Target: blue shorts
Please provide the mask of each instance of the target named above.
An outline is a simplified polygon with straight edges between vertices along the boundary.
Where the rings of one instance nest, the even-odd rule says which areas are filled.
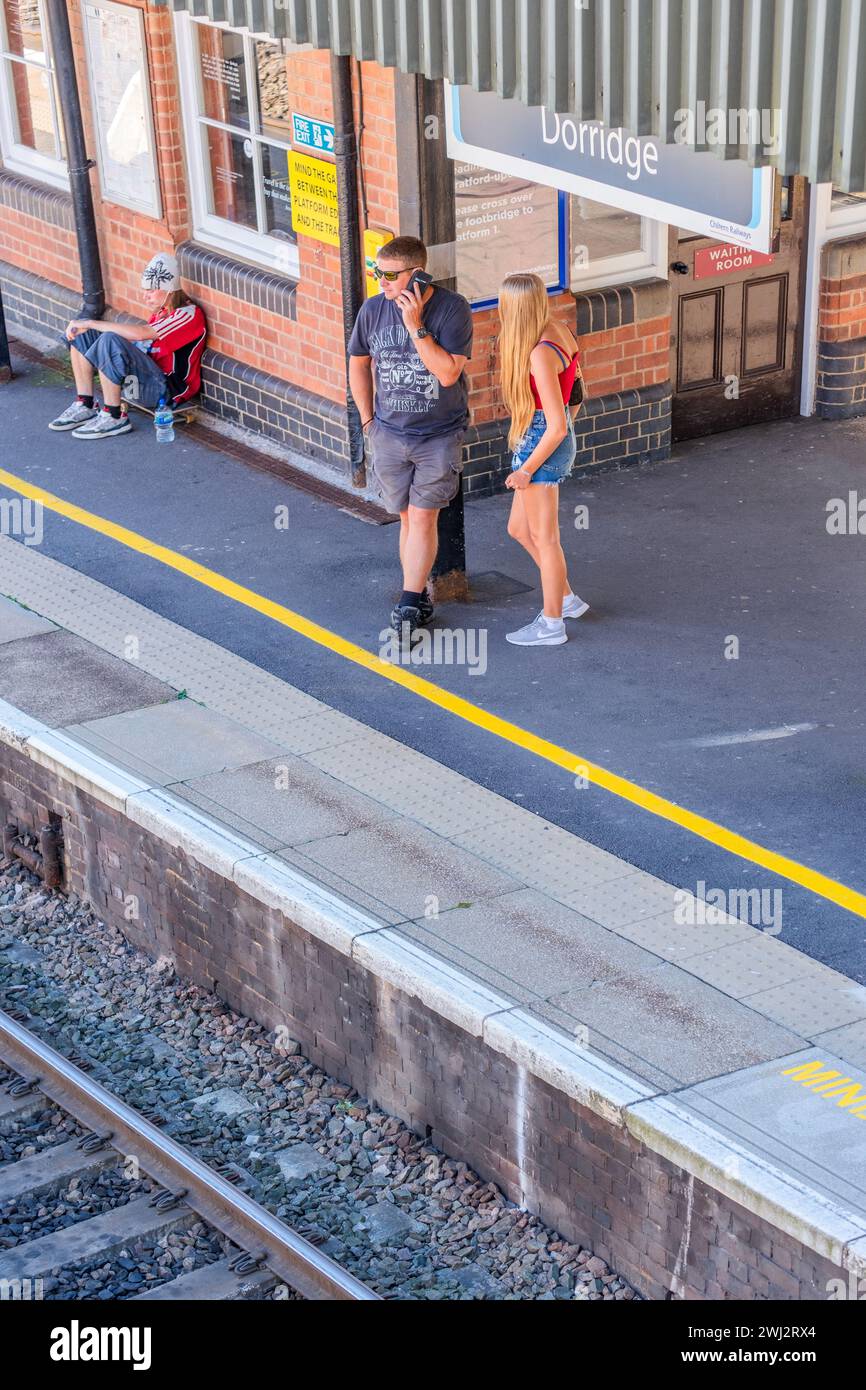
[[[170,400],[171,394],[167,377],[154,360],[131,341],[114,332],[89,329],[78,334],[73,340],[62,339],[70,351],[78,351],[99,371],[115,384],[123,387],[126,382],[124,394],[149,409],[156,409],[161,399]]]
[[[576,457],[577,447],[573,423],[570,412],[566,410],[567,433],[565,438],[556,449],[533,474],[531,484],[556,486],[569,477]],[[547,429],[547,420],[544,410],[539,410],[535,414],[526,433],[515,451],[512,461],[512,471],[518,470],[532,454]]]

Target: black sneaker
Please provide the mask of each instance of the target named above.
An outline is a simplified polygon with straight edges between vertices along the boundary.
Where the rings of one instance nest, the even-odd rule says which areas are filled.
[[[434,615],[434,605],[429,593],[430,592],[425,590],[420,597],[418,605],[419,619],[420,624],[425,626],[430,623]]]
[[[410,641],[418,629],[423,626],[428,619],[423,619],[419,607],[412,605],[405,605],[397,604],[392,611],[390,619],[391,628],[403,642]]]

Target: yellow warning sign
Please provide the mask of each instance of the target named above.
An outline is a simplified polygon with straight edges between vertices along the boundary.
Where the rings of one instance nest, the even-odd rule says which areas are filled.
[[[292,150],[288,155],[293,224],[295,231],[334,246],[340,246],[336,170],[333,164]]]
[[[366,293],[368,298],[382,293],[381,284],[374,275],[374,269],[378,253],[385,244],[393,238],[393,232],[384,230],[367,228],[364,233],[364,244],[366,283]]]

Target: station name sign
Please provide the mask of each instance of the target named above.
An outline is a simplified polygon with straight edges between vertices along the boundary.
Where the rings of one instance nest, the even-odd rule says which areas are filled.
[[[448,151],[452,158],[524,178],[700,234],[767,254],[771,250],[774,176],[772,168],[756,170],[744,162],[719,159],[712,153],[698,153],[687,147],[634,136],[599,122],[589,122],[465,87],[449,86],[447,103]]]

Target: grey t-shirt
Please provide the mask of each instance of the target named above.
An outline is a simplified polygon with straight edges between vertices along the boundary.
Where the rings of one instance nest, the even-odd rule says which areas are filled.
[[[348,349],[350,356],[370,356],[373,360],[376,379],[375,419],[383,426],[420,438],[459,431],[468,423],[468,391],[464,372],[453,386],[444,388],[424,364],[403,323],[402,314],[396,303],[381,294],[366,300],[357,318]],[[471,357],[473,333],[472,309],[464,297],[442,288],[436,288],[424,307],[423,323],[443,349],[456,356]]]

